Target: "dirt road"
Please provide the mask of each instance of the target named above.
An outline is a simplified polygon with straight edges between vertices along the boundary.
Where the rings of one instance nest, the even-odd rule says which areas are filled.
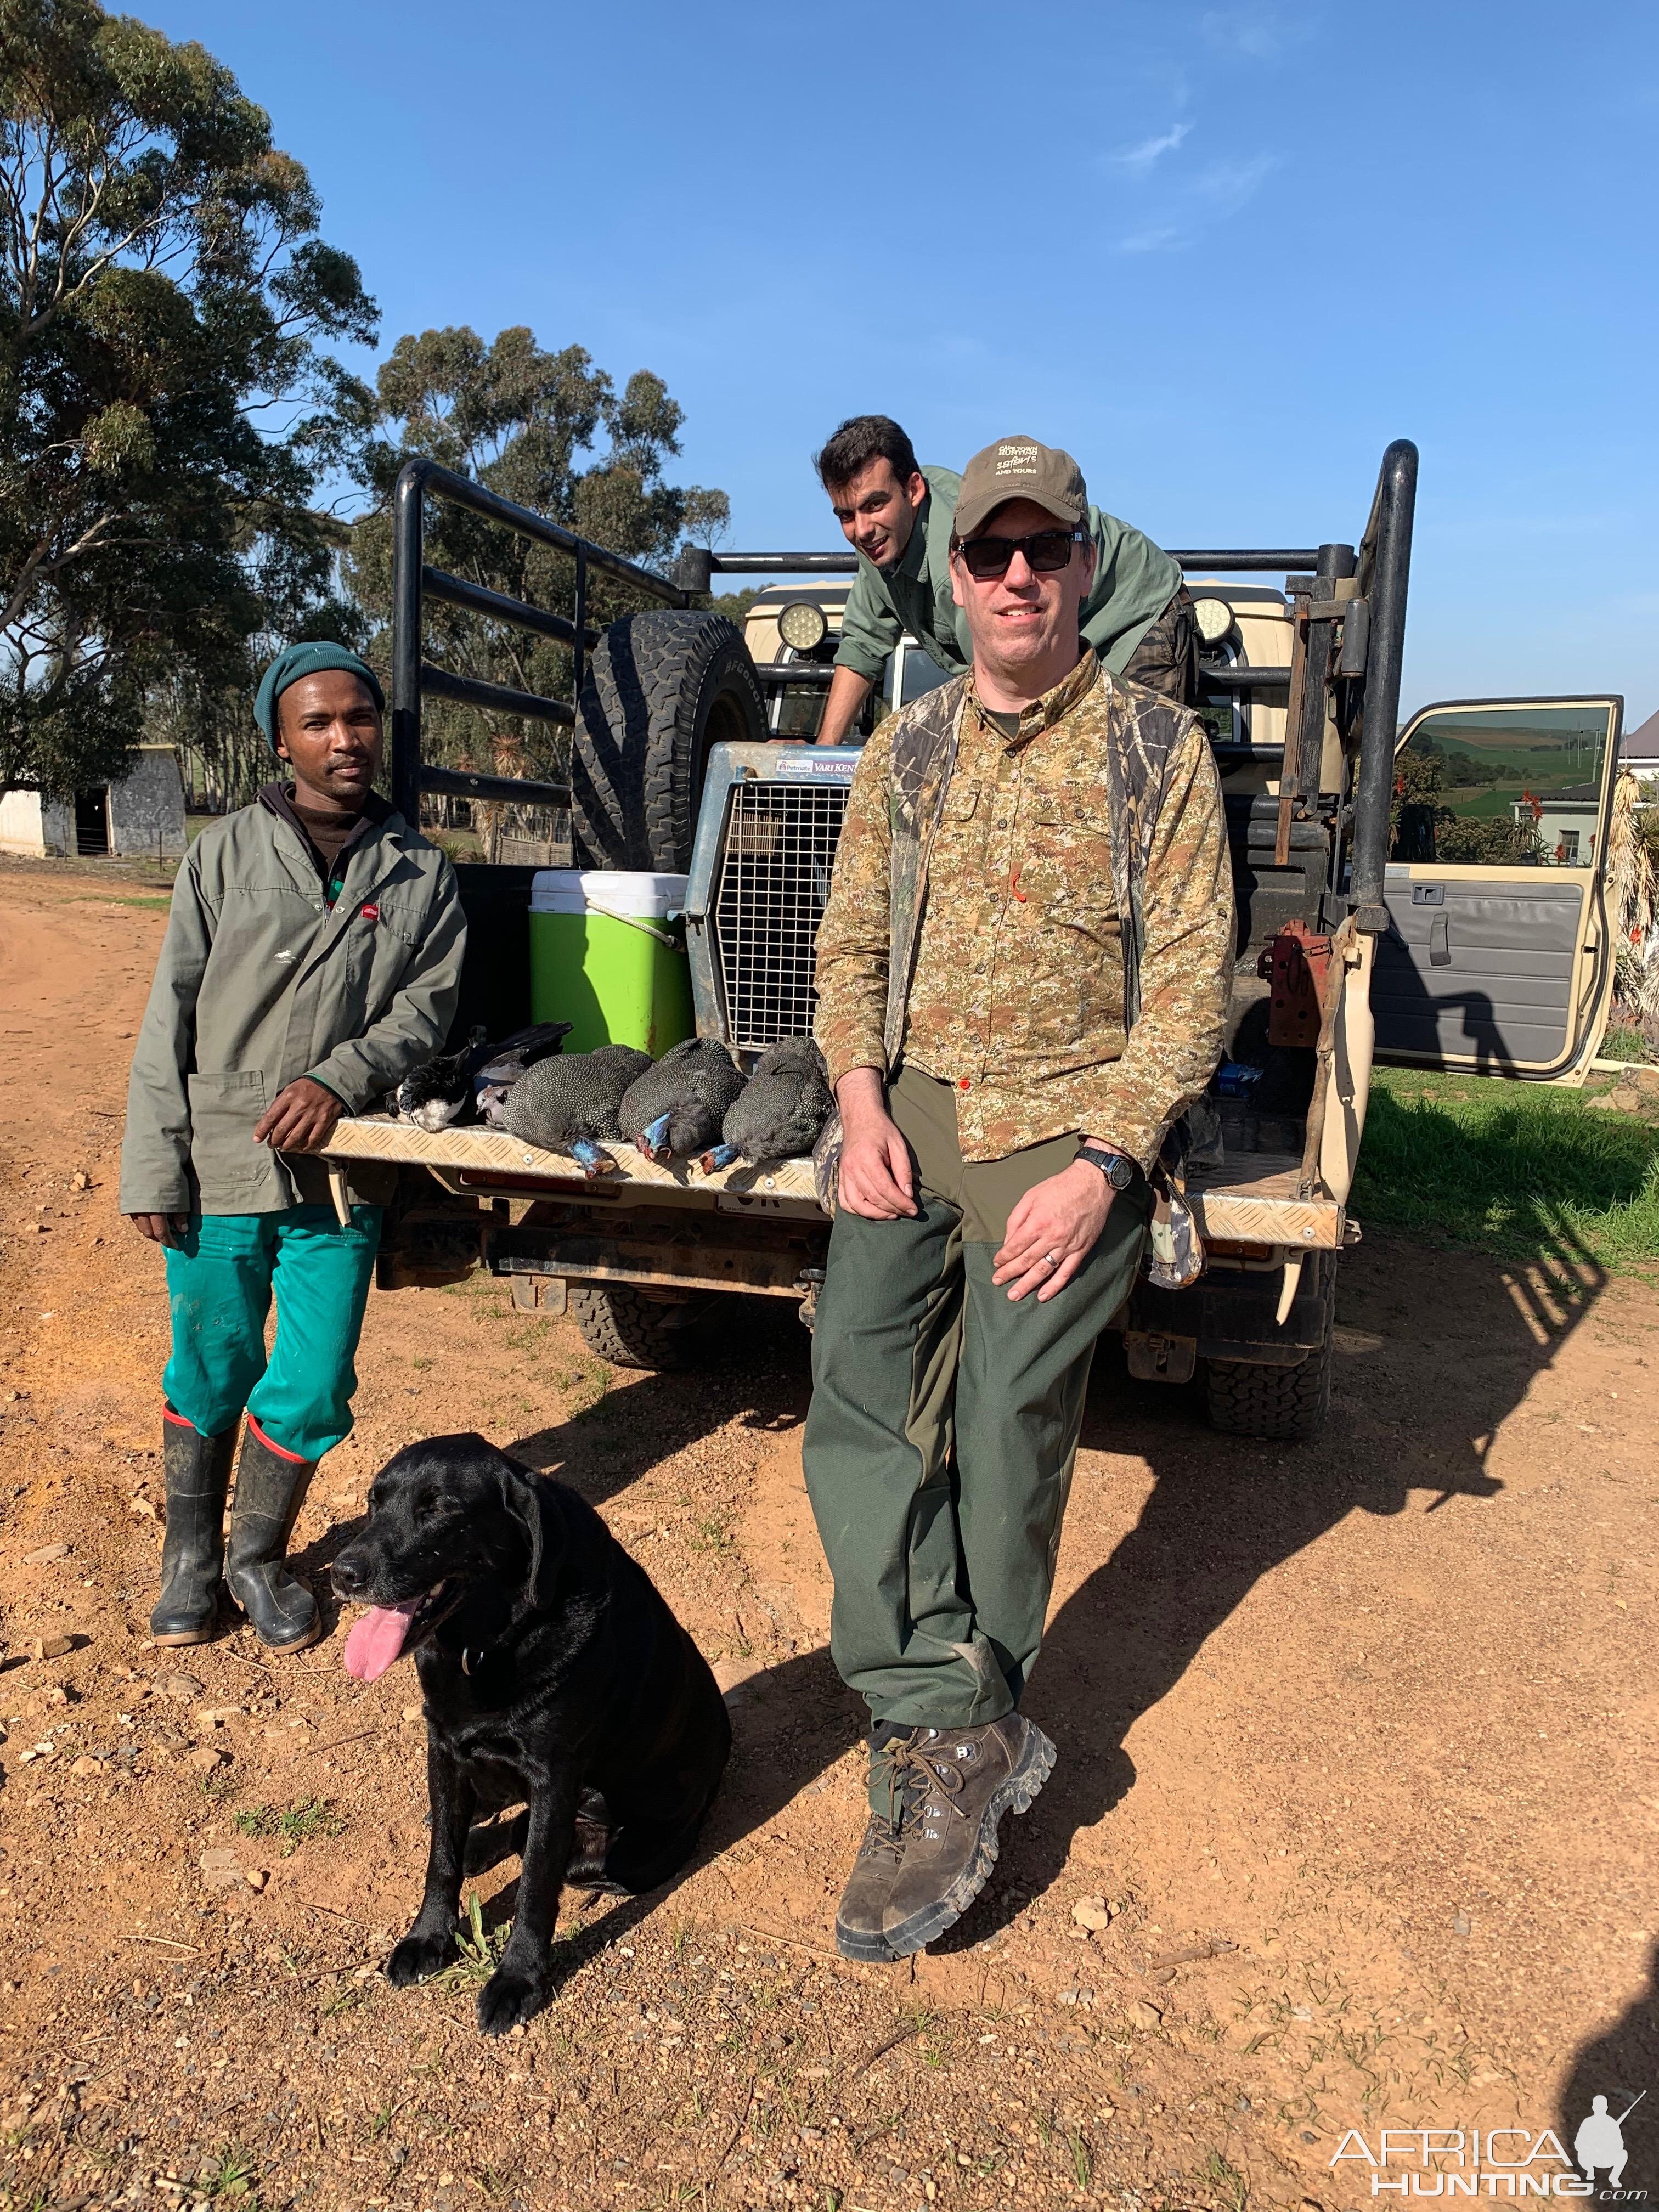
[[[114,1213],[125,1069],[163,910],[122,873],[0,862],[0,2207],[218,2203],[343,2207],[1012,2204],[1358,2206],[1382,2128],[1521,2128],[1542,2172],[1601,2093],[1616,2114],[1658,2075],[1654,1504],[1659,1347],[1652,1289],[1370,1239],[1344,1263],[1336,1406],[1326,1440],[1299,1450],[1217,1439],[1190,1395],[1130,1383],[1112,1352],[1099,1360],[1048,1638],[1029,1702],[1062,1752],[1055,1782],[1006,1843],[993,1890],[938,1954],[896,1969],[854,1968],[833,1958],[833,1905],[862,1820],[857,1716],[826,1662],[828,1589],[799,1480],[806,1344],[787,1311],[757,1330],[735,1309],[731,1356],[689,1377],[610,1371],[564,1323],[514,1314],[501,1285],[374,1296],[364,1335],[356,1435],[323,1467],[298,1534],[319,1594],[376,1466],[416,1435],[474,1427],[582,1489],[654,1576],[729,1686],[738,1745],[705,1852],[670,1893],[566,1911],[558,1999],[526,2032],[487,2045],[471,2023],[476,1976],[398,1994],[376,1970],[416,1904],[424,1844],[422,1741],[408,1668],[363,1689],[343,1674],[339,1633],[295,1661],[265,1661],[246,1632],[173,1656],[145,1640],[160,1546],[159,1382],[167,1323],[160,1263]],[[1628,2122],[1628,2185],[1659,2187],[1659,2113]],[[487,1924],[511,1914],[511,1864],[478,1882]]]

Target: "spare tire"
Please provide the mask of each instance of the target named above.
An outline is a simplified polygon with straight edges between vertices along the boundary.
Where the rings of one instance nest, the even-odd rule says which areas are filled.
[[[766,736],[760,688],[740,631],[725,617],[697,611],[663,610],[624,617],[604,632],[588,663],[580,699],[572,757],[572,834],[579,866],[681,873],[688,871],[708,754],[717,742],[762,742]]]

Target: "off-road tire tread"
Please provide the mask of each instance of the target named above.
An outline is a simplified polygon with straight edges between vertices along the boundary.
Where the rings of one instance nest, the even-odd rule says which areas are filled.
[[[760,688],[739,629],[725,617],[695,611],[659,610],[623,617],[605,631],[586,667],[572,750],[571,830],[577,865],[593,868],[684,872],[689,868],[701,791],[696,757],[698,701],[708,690],[729,699],[743,725],[742,738],[758,743],[766,734]]]
[[[569,1310],[588,1349],[612,1365],[660,1371],[678,1370],[694,1364],[705,1346],[700,1314],[688,1319],[684,1307],[669,1307],[623,1286],[571,1285],[568,1295]]]
[[[1209,1361],[1206,1388],[1209,1418],[1212,1427],[1227,1434],[1285,1441],[1310,1441],[1322,1431],[1329,1411],[1333,1354],[1329,1340],[1296,1366],[1285,1367],[1215,1360]]]

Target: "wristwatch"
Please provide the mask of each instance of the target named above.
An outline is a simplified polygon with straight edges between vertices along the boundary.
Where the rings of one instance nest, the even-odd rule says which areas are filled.
[[[1112,1190],[1120,1192],[1127,1188],[1134,1180],[1137,1171],[1137,1164],[1128,1155],[1102,1146],[1086,1144],[1081,1146],[1075,1156],[1075,1160],[1086,1162],[1099,1170]]]

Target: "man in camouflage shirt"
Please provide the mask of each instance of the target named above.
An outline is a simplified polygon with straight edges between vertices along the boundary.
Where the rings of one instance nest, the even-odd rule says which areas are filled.
[[[836,1220],[814,1338],[814,1392],[805,1437],[806,1482],[835,1580],[832,1655],[873,1716],[869,1825],[836,1919],[843,1954],[878,1960],[919,1950],[959,1918],[989,1875],[1001,1815],[1026,1808],[1053,1767],[1054,1746],[1018,1709],[1042,1635],[1095,1341],[1135,1281],[1153,1201],[1148,1179],[1171,1123],[1206,1085],[1222,1048],[1236,926],[1220,788],[1204,732],[1190,711],[1107,672],[1078,634],[1094,561],[1083,478],[1071,457],[1022,438],[985,449],[964,473],[951,554],[952,584],[975,647],[972,671],[902,710],[870,741],[855,776],[817,951],[817,1030],[842,1116]]]

